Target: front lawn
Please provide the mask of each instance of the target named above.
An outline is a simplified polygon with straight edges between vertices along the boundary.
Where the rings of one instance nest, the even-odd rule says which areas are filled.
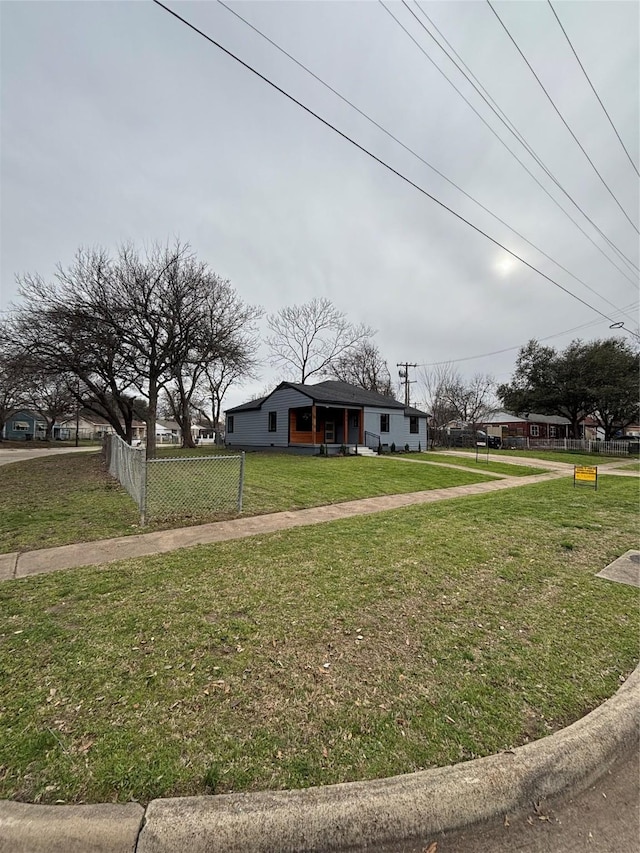
[[[544,468],[520,465],[516,463],[496,462],[490,455],[488,463],[486,453],[479,453],[476,461],[475,451],[472,457],[448,455],[438,451],[432,452],[412,453],[405,458],[410,459],[420,459],[447,464],[459,465],[475,469],[480,472],[487,471],[508,476],[529,476],[544,473]]]
[[[0,553],[46,548],[74,542],[86,541],[217,520],[231,515],[213,512],[207,516],[183,516],[170,521],[152,523],[141,530],[136,506],[119,484],[107,475],[100,455],[87,453],[45,457],[0,467]],[[413,466],[363,457],[329,458],[253,453],[246,456],[244,516],[316,506],[360,498],[450,487],[488,480],[479,472],[465,472],[427,466]],[[195,491],[202,486],[196,479],[191,486]],[[192,471],[187,469],[183,476],[192,476]],[[194,455],[192,450],[182,455]]]
[[[637,484],[630,479],[603,476],[598,491],[574,488],[569,478],[502,492],[409,508],[95,568],[66,571],[0,584],[0,797],[39,802],[124,801],[236,790],[295,787],[385,776],[460,761],[510,748],[553,731],[580,717],[613,693],[638,661],[638,590],[594,577],[605,564],[637,543]]]

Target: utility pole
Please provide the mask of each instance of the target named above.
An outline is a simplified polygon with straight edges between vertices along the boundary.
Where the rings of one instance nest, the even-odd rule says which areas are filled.
[[[409,408],[410,402],[410,384],[414,384],[415,380],[409,380],[409,368],[413,368],[417,367],[417,363],[412,363],[407,362],[403,363],[397,363],[396,366],[404,369],[399,371],[399,377],[404,380],[405,394],[405,406]]]

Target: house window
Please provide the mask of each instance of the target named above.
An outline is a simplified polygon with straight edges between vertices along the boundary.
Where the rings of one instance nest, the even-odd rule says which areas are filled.
[[[551,438],[555,438],[557,434],[557,429],[555,425],[550,425],[549,428],[549,437]]]
[[[312,432],[312,415],[310,409],[298,409],[296,412],[296,431],[301,432]]]
[[[533,437],[538,437],[539,435],[539,426],[536,424],[531,424],[530,427],[530,436]]]
[[[227,433],[233,433],[234,431],[234,417],[233,415],[229,415],[228,417],[227,415]]]
[[[380,414],[380,433],[389,433],[389,414]]]
[[[419,434],[419,421],[418,416],[410,416],[409,423],[409,430],[411,434]]]
[[[268,413],[268,432],[277,432],[277,411],[272,411]]]

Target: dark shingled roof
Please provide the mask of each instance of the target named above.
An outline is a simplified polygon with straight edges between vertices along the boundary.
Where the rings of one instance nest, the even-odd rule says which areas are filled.
[[[427,417],[426,413],[413,408],[408,408],[402,403],[394,399],[375,392],[366,390],[338,380],[328,380],[314,385],[286,382],[281,383],[272,393],[282,388],[291,388],[300,392],[310,398],[313,402],[328,405],[377,407],[391,409],[399,409],[404,411],[405,415],[414,415]],[[258,410],[271,395],[235,407],[226,411],[232,414],[239,411]]]
[[[247,402],[230,409],[226,410],[227,413],[233,413],[241,411],[255,410],[259,410],[261,406],[268,397],[264,396]]]

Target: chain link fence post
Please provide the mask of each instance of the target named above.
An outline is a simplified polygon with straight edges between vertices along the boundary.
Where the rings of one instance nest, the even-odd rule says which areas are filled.
[[[242,450],[240,458],[240,469],[238,491],[238,513],[242,513],[243,495],[244,478],[245,458],[245,452]]]
[[[141,527],[146,526],[147,520],[147,483],[148,461],[146,455],[146,447],[144,453],[144,459],[141,473],[140,496],[140,523]]]

